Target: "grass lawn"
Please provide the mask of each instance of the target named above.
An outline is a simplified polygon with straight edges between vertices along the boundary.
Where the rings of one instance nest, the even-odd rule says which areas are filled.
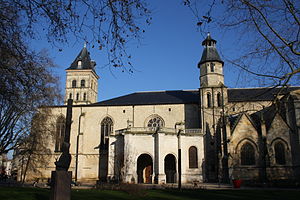
[[[121,191],[101,190],[72,190],[72,200],[131,200],[136,200],[140,199],[149,200],[155,200],[159,199],[164,200],[204,200],[213,199],[228,200],[240,199],[251,200],[272,200],[281,199],[288,200],[299,199],[300,195],[300,190],[182,190],[181,192],[176,190],[144,190],[141,192],[135,192],[135,194],[129,194],[125,192]],[[31,188],[9,187],[0,187],[0,200],[48,200],[49,198],[50,190],[48,189]]]

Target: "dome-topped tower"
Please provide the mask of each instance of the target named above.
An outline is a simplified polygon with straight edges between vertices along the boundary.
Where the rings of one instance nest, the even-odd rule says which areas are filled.
[[[205,87],[216,86],[224,85],[223,68],[224,63],[221,59],[216,48],[216,45],[217,41],[211,38],[209,32],[206,38],[202,43],[204,47],[200,62],[198,64],[198,68],[200,68],[200,81],[201,87]]]
[[[74,104],[88,104],[97,102],[98,90],[98,81],[99,77],[96,73],[95,69],[96,63],[95,61],[91,60],[90,55],[85,44],[83,48],[78,55],[72,63],[69,68],[66,69],[67,75],[66,81],[66,85],[65,104],[68,99],[73,99]]]
[[[206,180],[214,181],[218,180],[218,174],[223,174],[225,178],[225,172],[223,173],[219,167],[220,160],[219,155],[225,155],[223,151],[226,142],[222,144],[225,144],[221,147],[220,138],[225,138],[223,129],[224,119],[223,117],[226,110],[226,106],[228,101],[227,89],[224,85],[224,80],[223,69],[224,63],[221,59],[216,48],[217,40],[213,40],[209,33],[206,38],[202,43],[204,47],[202,55],[200,60],[198,64],[198,68],[200,68],[200,88],[201,116],[201,121],[203,133],[205,133],[205,137],[204,144],[206,150],[205,155],[205,174]]]

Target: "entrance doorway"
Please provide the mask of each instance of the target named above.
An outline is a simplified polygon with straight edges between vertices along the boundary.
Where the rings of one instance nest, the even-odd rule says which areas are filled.
[[[169,154],[165,157],[164,162],[166,178],[166,183],[176,183],[176,159],[174,155],[173,154]]]
[[[151,156],[147,154],[142,154],[138,157],[137,162],[137,167],[138,183],[144,183],[151,184],[152,182],[153,164],[153,162]]]

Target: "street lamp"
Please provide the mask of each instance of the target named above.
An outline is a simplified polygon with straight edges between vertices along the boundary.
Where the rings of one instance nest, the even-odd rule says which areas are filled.
[[[181,190],[181,140],[180,133],[181,129],[178,130],[178,134],[177,131],[177,126],[185,125],[184,124],[184,122],[178,122],[176,123],[175,124],[175,134],[177,134],[178,142],[178,189]]]
[[[80,134],[81,119],[81,117],[85,116],[85,114],[84,112],[83,114],[81,109],[81,114],[79,116],[78,132],[77,136],[76,149],[76,154],[75,169],[75,182],[77,185],[78,171],[78,159],[79,143],[79,136],[83,134],[81,132]]]

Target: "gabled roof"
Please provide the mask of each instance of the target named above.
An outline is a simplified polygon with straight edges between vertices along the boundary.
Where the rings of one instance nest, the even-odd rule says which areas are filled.
[[[233,133],[236,127],[240,121],[243,115],[244,116],[250,121],[250,122],[255,129],[259,132],[261,131],[261,129],[260,122],[257,123],[256,118],[252,116],[250,116],[246,113],[241,113],[241,114],[229,116],[230,127],[231,129],[231,133]]]
[[[94,68],[96,65],[96,63],[95,62],[91,60],[90,55],[86,47],[85,45],[73,62],[69,68],[66,69],[68,70],[79,69],[90,69],[94,70]],[[78,62],[79,61],[81,61],[81,67],[79,67]]]

